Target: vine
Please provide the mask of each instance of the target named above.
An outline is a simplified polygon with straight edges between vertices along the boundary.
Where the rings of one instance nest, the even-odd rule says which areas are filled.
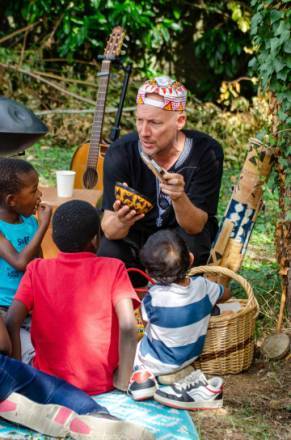
[[[271,0],[252,0],[251,5],[254,11],[251,22],[251,33],[256,54],[250,61],[249,66],[252,72],[257,74],[262,90],[268,94],[269,98],[270,119],[264,131],[258,134],[259,138],[275,148],[276,154],[276,166],[279,188],[279,203],[281,210],[279,221],[276,230],[276,242],[277,256],[282,277],[282,295],[280,313],[277,328],[280,332],[285,304],[288,299],[288,310],[291,311],[291,262],[291,208],[290,204],[291,196],[291,164],[290,127],[291,119],[290,115],[291,99],[290,78],[291,56],[291,42],[290,38],[291,20],[290,0],[275,1]]]

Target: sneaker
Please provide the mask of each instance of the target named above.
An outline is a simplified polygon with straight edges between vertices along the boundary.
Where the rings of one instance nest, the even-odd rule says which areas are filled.
[[[193,372],[183,380],[174,384],[174,385],[161,388],[156,391],[154,395],[155,400],[164,405],[179,409],[191,410],[208,409],[220,408],[223,404],[223,379],[219,377],[214,377],[209,380],[207,380],[204,374],[199,370]]]
[[[70,409],[56,404],[40,404],[31,400],[20,394],[12,392],[6,400],[0,402],[0,416],[5,419],[11,422],[22,425],[43,434],[56,437],[64,437],[69,433],[69,429],[67,425],[67,421],[77,414]]]
[[[194,367],[190,365],[182,369],[177,371],[174,373],[163,375],[158,376],[158,378],[157,378],[159,383],[165,385],[171,385],[183,379],[194,371]]]
[[[143,400],[153,398],[154,394],[158,387],[156,379],[154,375],[149,370],[145,369],[140,369],[133,372],[130,379],[127,393],[135,400]]]
[[[101,414],[96,414],[92,415],[77,415],[69,424],[71,438],[78,440],[94,440],[98,439],[107,440],[113,440],[118,439],[123,440],[154,440],[154,436],[148,431],[145,428],[134,423],[121,420]]]

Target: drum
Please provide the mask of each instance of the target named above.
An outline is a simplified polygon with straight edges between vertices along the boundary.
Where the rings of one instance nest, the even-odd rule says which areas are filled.
[[[0,156],[9,156],[21,153],[27,148],[37,141],[41,137],[47,133],[48,129],[46,125],[28,109],[23,105],[6,97],[0,96]]]

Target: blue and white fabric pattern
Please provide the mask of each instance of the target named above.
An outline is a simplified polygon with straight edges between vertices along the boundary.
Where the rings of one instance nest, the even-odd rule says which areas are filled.
[[[169,374],[189,364],[201,354],[203,347],[212,309],[224,292],[223,286],[210,281],[203,277],[199,276],[190,278],[190,282],[187,287],[173,283],[169,286],[155,285],[150,288],[142,303],[141,309],[143,320],[147,322],[144,336],[138,344],[135,360],[135,367],[143,366],[149,369],[156,375]]]

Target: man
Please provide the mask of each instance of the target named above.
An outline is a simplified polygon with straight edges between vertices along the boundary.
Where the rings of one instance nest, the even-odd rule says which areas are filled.
[[[159,77],[145,82],[138,91],[137,98],[136,123],[137,133],[128,134],[112,144],[106,153],[104,167],[104,188],[102,229],[104,233],[98,255],[116,257],[124,261],[128,267],[140,267],[138,253],[148,237],[159,229],[173,228],[183,237],[194,256],[194,265],[206,264],[212,242],[217,231],[216,213],[222,174],[223,153],[219,144],[208,135],[197,131],[184,130],[186,122],[186,98],[187,92],[184,86],[167,77]],[[114,186],[117,181],[126,183],[152,201],[154,207],[147,215],[137,213],[115,200]],[[163,182],[159,181],[141,158],[141,151],[151,157],[161,167],[167,171],[163,176]]]

